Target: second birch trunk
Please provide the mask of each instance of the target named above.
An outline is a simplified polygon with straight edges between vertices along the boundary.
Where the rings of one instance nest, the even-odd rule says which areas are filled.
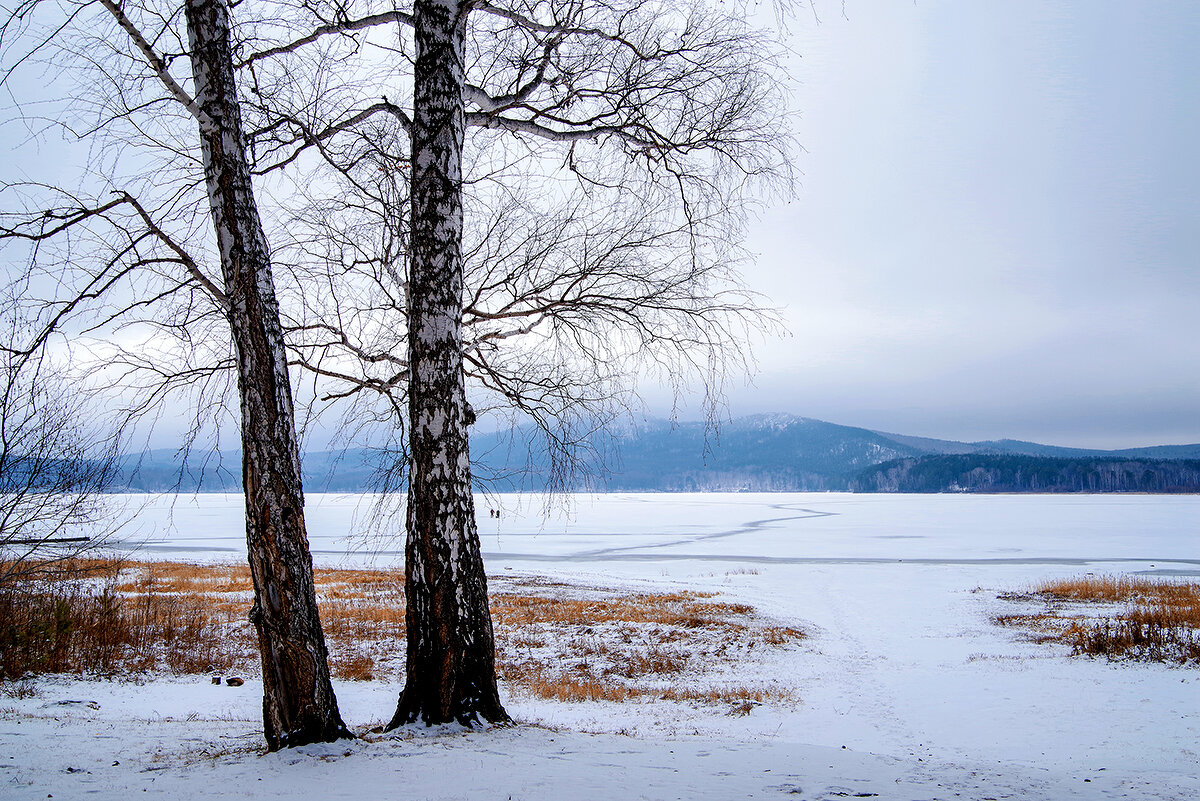
[[[418,0],[415,6],[417,56],[414,69],[410,265],[408,306],[410,455],[406,553],[407,633],[406,684],[389,728],[416,721],[432,724],[448,722],[508,721],[496,687],[493,634],[473,504],[467,431],[474,418],[465,396],[462,356],[462,148],[464,139],[463,50],[466,8],[453,0]]]

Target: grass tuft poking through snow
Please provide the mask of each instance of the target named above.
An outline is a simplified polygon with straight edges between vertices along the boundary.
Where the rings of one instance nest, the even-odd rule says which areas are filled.
[[[496,635],[498,672],[510,691],[539,698],[569,702],[659,700],[688,703],[749,704],[793,699],[790,689],[778,686],[750,687],[736,680],[738,664],[789,647],[804,636],[800,630],[762,622],[749,605],[720,601],[714,592],[681,592],[613,594],[611,590],[508,576],[493,580],[492,609]],[[84,675],[257,673],[257,653],[246,617],[252,595],[248,568],[242,565],[198,565],[169,562],[129,563],[87,563],[75,576],[0,591],[0,673],[9,681],[31,673],[72,673]],[[315,577],[333,677],[348,680],[398,680],[403,672],[405,613],[402,572],[391,570],[316,569]]]
[[[1018,601],[1041,600],[1046,605],[1042,611],[998,616],[994,619],[998,625],[1022,628],[1032,632],[1036,641],[1066,643],[1076,655],[1103,656],[1113,660],[1131,660],[1200,665],[1200,584],[1179,581],[1122,575],[1118,576],[1088,576],[1046,581],[1036,585],[1030,593],[1002,595],[1004,599]]]

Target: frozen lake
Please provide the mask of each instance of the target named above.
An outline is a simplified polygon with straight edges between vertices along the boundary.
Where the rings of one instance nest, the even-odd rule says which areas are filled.
[[[480,537],[489,569],[565,562],[624,573],[635,563],[845,564],[900,563],[935,565],[1056,565],[1165,574],[1200,575],[1200,496],[1098,495],[865,495],[816,493],[808,494],[639,494],[573,495],[547,505],[538,495],[497,495],[477,497]],[[238,495],[128,496],[127,501],[138,509],[136,522],[124,533],[125,542],[147,558],[230,559],[245,555],[242,496]],[[402,554],[402,515],[381,515],[371,495],[308,495],[306,513],[313,554],[321,563],[369,562],[391,564]],[[499,519],[488,516],[488,509],[500,509]]]
[[[742,719],[696,713],[679,720],[645,709],[635,721],[600,704],[548,704],[516,711],[530,719],[582,731],[628,730],[653,737],[695,733],[724,740],[842,746],[903,761],[938,784],[944,771],[980,777],[991,798],[1009,786],[1018,797],[1188,798],[1200,794],[1200,677],[1196,669],[1071,658],[1064,647],[1042,645],[992,623],[993,616],[1018,610],[997,596],[1046,578],[1096,573],[1130,573],[1194,577],[1200,575],[1200,496],[730,494],[615,494],[572,497],[546,514],[540,496],[478,496],[481,539],[490,575],[537,573],[624,590],[711,589],[806,631],[810,637],[773,667],[775,678],[795,687],[801,700],[793,709],[761,709]],[[143,505],[130,538],[142,541],[137,557],[235,561],[245,554],[240,496],[129,498]],[[315,494],[308,499],[307,516],[315,559],[324,565],[396,564],[401,548],[400,519],[380,525],[369,498]]]

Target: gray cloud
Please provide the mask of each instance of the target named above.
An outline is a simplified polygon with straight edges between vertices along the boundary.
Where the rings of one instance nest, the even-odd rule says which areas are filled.
[[[1007,436],[1079,445],[1119,446],[1200,440],[1200,347],[1196,317],[1200,304],[1200,161],[1193,150],[1200,137],[1200,51],[1200,5],[1184,0],[1148,5],[1111,2],[985,2],[851,0],[848,20],[828,14],[821,26],[797,25],[798,136],[807,148],[799,197],[765,212],[749,242],[758,257],[748,281],[784,307],[794,338],[760,348],[762,373],[753,387],[733,392],[733,414],[772,408],[880,429],[967,439]]]

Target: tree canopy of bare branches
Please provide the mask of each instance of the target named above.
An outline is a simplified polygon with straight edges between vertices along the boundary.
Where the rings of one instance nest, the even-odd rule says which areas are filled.
[[[738,247],[750,190],[786,186],[788,138],[774,59],[780,48],[771,38],[749,28],[734,10],[672,3],[556,2],[501,6],[464,2],[463,151],[463,349],[475,411],[506,411],[551,433],[593,430],[635,404],[639,376],[677,385],[701,384],[715,407],[727,377],[749,367],[745,339],[771,318],[737,275],[745,256]],[[366,391],[391,396],[385,403],[403,409],[406,373],[406,242],[410,174],[412,15],[366,4],[318,9],[287,35],[262,25],[246,61],[255,72],[264,170],[288,171],[299,189],[278,245],[300,272],[295,287],[325,282],[324,289],[294,304],[295,358],[324,378],[328,396],[347,397]],[[315,73],[321,97],[304,95],[287,76]],[[314,112],[327,102],[335,116]],[[307,188],[337,186],[335,193]]]
[[[393,722],[506,718],[495,692],[486,592],[474,518],[467,430],[480,411],[499,411],[536,424],[568,473],[593,433],[636,404],[637,381],[646,374],[679,385],[698,379],[714,409],[728,374],[748,365],[744,338],[771,320],[738,277],[741,227],[755,192],[788,184],[788,141],[774,39],[747,24],[745,9],[686,2],[614,0],[418,0],[411,6],[356,0],[239,2],[229,33],[243,148],[277,277],[268,294],[277,300],[291,364],[309,372],[313,398],[361,404],[392,425],[408,449],[409,678]],[[138,410],[177,387],[237,374],[244,389],[246,344],[228,324],[241,284],[231,278],[213,180],[212,112],[202,103],[187,15],[169,0],[62,2],[61,14],[35,31],[30,0],[11,13],[0,43],[27,43],[5,66],[38,59],[84,86],[48,122],[95,142],[87,181],[77,190],[26,182],[2,188],[21,208],[4,219],[4,237],[31,245],[27,271],[46,337],[69,330],[104,341],[104,361],[114,384],[142,388]],[[280,405],[289,378],[276,361],[268,367]]]

